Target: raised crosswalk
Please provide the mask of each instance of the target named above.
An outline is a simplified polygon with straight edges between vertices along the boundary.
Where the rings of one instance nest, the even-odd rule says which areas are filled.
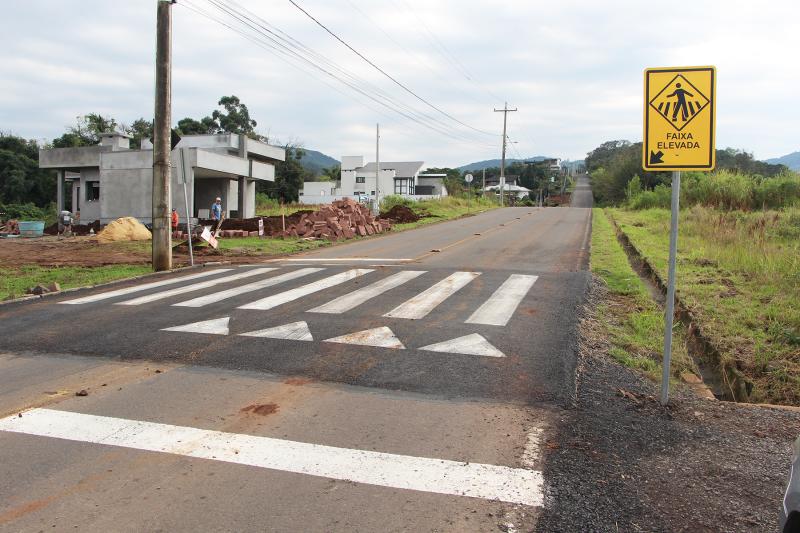
[[[232,282],[260,275],[277,269],[273,268],[257,268],[236,274],[202,282],[143,296],[122,302],[119,302],[115,305],[140,305],[186,293],[211,287],[219,284]]]
[[[323,268],[303,268],[298,270],[289,272],[281,275],[236,287],[223,291],[181,302],[174,304],[174,306],[195,307],[201,307],[237,296],[273,286],[286,282],[324,270]]]
[[[424,318],[435,308],[459,290],[476,278],[481,273],[471,272],[456,272],[409,300],[382,316],[393,318],[418,319]]]
[[[73,305],[97,303],[130,306],[138,306],[163,302],[171,306],[201,308],[212,305],[253,311],[268,311],[292,302],[309,300],[314,302],[304,310],[294,307],[293,312],[316,314],[343,315],[369,303],[370,312],[383,319],[419,320],[427,316],[480,276],[480,272],[460,271],[443,274],[422,270],[399,270],[385,274],[373,268],[357,268],[336,272],[337,268],[313,267],[285,267],[275,266],[243,269],[218,269],[94,294],[66,300],[60,303]],[[538,279],[536,275],[510,274],[501,282],[493,277],[491,283],[498,283],[492,294],[482,301],[470,300],[476,306],[464,313],[464,324],[502,327],[507,325]],[[414,286],[414,295],[399,304],[389,293],[406,285]],[[304,332],[265,331],[255,336],[289,338],[293,335],[309,340]],[[331,299],[325,299],[325,291],[338,286],[350,289]],[[295,281],[295,286],[272,294],[258,292]],[[226,301],[241,296],[252,296],[250,302],[240,300],[224,305]],[[197,292],[201,294],[189,299],[175,302],[177,297]],[[393,302],[394,308],[380,307],[387,297]],[[112,300],[135,293],[145,293],[131,299]],[[359,285],[353,281],[364,276],[370,283]],[[297,279],[312,277],[309,282],[296,286]],[[234,285],[212,292],[207,291],[223,285]],[[481,292],[485,291],[487,280],[480,285]],[[194,324],[195,330],[202,330],[205,326]],[[464,299],[457,305],[463,310]]]
[[[278,306],[298,299],[322,290],[329,288],[364,275],[374,271],[372,269],[352,269],[315,282],[252,302],[239,307],[239,309],[262,310],[268,310]]]

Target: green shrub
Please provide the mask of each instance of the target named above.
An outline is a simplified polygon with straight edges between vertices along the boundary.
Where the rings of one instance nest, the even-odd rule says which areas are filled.
[[[400,195],[389,195],[382,198],[380,207],[381,213],[389,210],[393,207],[397,205],[403,205],[407,207],[413,207],[418,203],[414,200]]]
[[[0,219],[4,220],[15,219],[31,221],[35,220],[40,221],[46,221],[55,220],[56,216],[54,204],[46,208],[40,208],[31,203],[23,204],[0,204]]]

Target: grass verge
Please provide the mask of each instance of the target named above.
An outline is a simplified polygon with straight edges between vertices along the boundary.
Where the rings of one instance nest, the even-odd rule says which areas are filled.
[[[219,239],[219,248],[223,253],[223,255],[283,255],[295,253],[330,245],[331,241],[321,240],[287,239],[264,237],[266,238],[252,237],[244,238],[229,238]]]
[[[52,282],[56,282],[64,289],[99,284],[116,280],[140,275],[152,272],[152,268],[148,265],[124,265],[116,265],[85,267],[70,266],[58,267],[43,267],[31,265],[14,268],[0,267],[0,300],[20,297],[25,295],[27,289],[38,284],[46,285]]]
[[[698,321],[704,334],[720,352],[721,364],[734,366],[753,383],[749,401],[800,405],[800,209],[755,212],[723,211],[697,206],[681,211],[676,285],[678,297]],[[666,279],[670,212],[664,209],[633,211],[615,209],[610,211],[622,230],[662,279]]]
[[[608,291],[608,298],[596,308],[596,316],[602,331],[610,344],[609,352],[619,363],[642,371],[653,380],[660,379],[665,321],[663,310],[651,297],[647,287],[632,268],[625,252],[617,240],[614,229],[602,209],[595,208],[593,213],[591,267],[593,273],[604,281]],[[679,324],[674,333],[671,372],[675,378],[685,371],[698,372],[686,350],[685,333]]]

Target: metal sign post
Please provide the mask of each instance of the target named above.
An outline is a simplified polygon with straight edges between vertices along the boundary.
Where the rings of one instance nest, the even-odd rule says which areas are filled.
[[[672,341],[672,335],[674,315],[674,306],[676,263],[678,231],[679,207],[681,171],[672,171],[671,217],[668,274],[668,281],[665,316],[665,331],[661,391],[661,404],[667,405],[669,397],[669,387]]]
[[[186,220],[188,240],[188,245],[190,261],[190,265],[194,266],[192,242],[192,233],[190,213],[189,205],[188,201],[187,182],[185,155],[186,148],[181,148],[180,151],[182,175],[183,186],[183,190],[185,205]]]
[[[655,68],[644,70],[644,105],[643,169],[647,171],[672,171],[671,216],[667,293],[666,297],[664,349],[662,362],[661,403],[665,406],[669,400],[669,386],[673,328],[681,171],[686,170],[711,171],[715,165],[716,72],[713,66],[699,67]]]
[[[470,212],[471,204],[471,185],[470,185],[473,180],[473,175],[469,173],[464,176],[465,181],[468,185],[468,192],[467,190],[468,196],[467,195],[468,202],[468,213]]]

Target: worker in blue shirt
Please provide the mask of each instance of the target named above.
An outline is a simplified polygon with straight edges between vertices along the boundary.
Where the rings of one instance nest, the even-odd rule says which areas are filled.
[[[211,207],[211,220],[220,220],[222,215],[221,198],[217,197]]]

